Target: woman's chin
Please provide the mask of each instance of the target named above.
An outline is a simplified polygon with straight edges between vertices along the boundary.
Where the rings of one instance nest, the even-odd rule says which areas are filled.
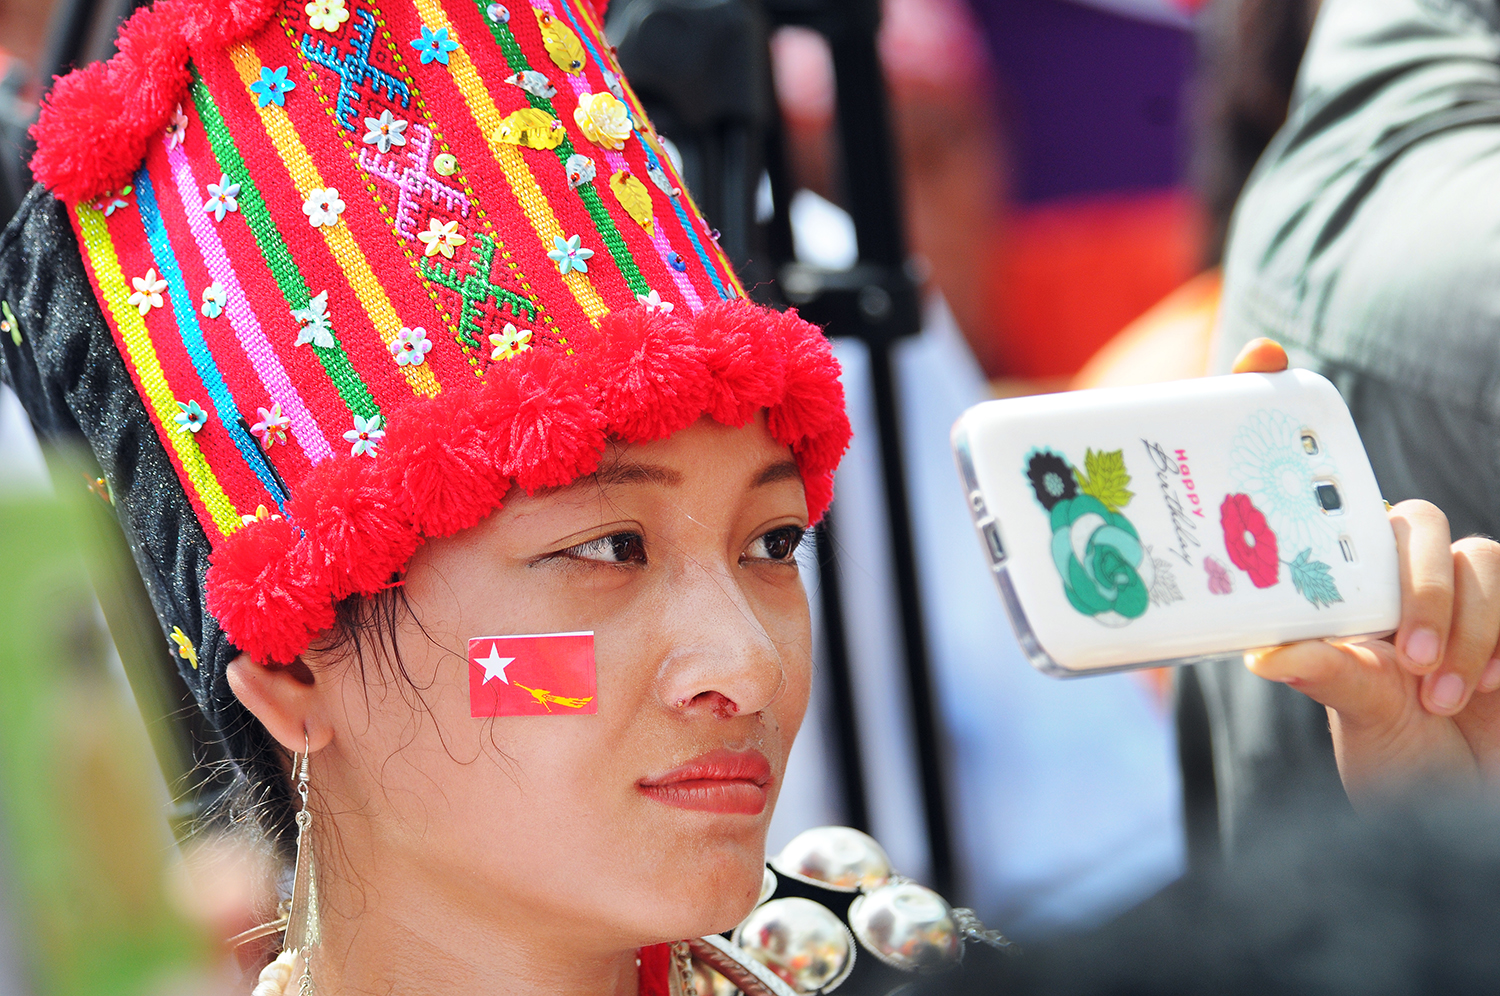
[[[658,891],[656,908],[660,916],[659,933],[672,939],[703,936],[732,929],[753,909],[762,888],[764,865],[758,854],[749,860],[724,860],[713,862],[711,867],[684,865],[674,886]]]

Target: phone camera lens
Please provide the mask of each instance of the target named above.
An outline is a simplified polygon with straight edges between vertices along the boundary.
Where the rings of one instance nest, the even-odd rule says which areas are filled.
[[[1316,436],[1309,432],[1303,432],[1300,437],[1303,450],[1308,455],[1317,455],[1320,448]]]
[[[1320,507],[1326,512],[1335,512],[1342,509],[1342,498],[1336,486],[1330,482],[1316,484],[1315,492]]]

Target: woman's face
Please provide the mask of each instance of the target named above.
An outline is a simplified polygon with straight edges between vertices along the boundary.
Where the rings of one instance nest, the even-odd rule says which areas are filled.
[[[514,925],[518,916],[561,937],[621,948],[728,929],[749,911],[760,889],[766,832],[788,754],[809,699],[810,615],[792,552],[808,520],[802,484],[788,449],[775,443],[761,419],[735,430],[704,420],[664,441],[611,448],[596,476],[530,497],[514,491],[503,508],[472,529],[425,545],[409,564],[404,587],[415,617],[400,624],[395,641],[406,677],[371,662],[315,666],[322,717],[334,730],[333,742],[313,758],[319,801],[338,828],[330,870],[398,904],[421,893],[460,918]],[[596,713],[471,718],[467,652],[469,637],[593,631],[597,669]]]

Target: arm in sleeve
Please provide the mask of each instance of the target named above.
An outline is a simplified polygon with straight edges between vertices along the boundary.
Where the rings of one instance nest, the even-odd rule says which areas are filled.
[[[1226,260],[1225,304],[1216,362],[1226,368],[1238,345],[1256,335],[1272,335],[1293,347],[1464,405],[1482,404],[1500,355],[1500,137],[1500,15],[1495,0],[1326,0],[1306,56],[1289,120],[1256,169],[1236,213]]]

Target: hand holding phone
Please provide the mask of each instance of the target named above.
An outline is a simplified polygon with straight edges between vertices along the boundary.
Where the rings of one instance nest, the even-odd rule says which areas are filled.
[[[1376,482],[1347,409],[1329,381],[1305,370],[984,402],[967,412],[954,427],[953,442],[973,514],[1018,637],[1035,666],[1059,676],[1182,663],[1290,641],[1390,632],[1400,620],[1400,584],[1395,541]]]
[[[1493,790],[1500,782],[1500,572],[1500,544],[1478,536],[1451,542],[1446,517],[1430,502],[1403,501],[1388,512],[1394,535],[1400,587],[1400,621],[1395,633],[1386,638],[1362,640],[1309,640],[1246,653],[1245,664],[1257,675],[1289,685],[1328,707],[1336,757],[1345,786],[1355,804],[1383,799],[1409,785],[1478,785]],[[1287,368],[1285,351],[1268,339],[1248,343],[1236,360],[1234,371],[1273,373]]]
[[[1386,798],[1406,786],[1430,787],[1435,781],[1459,786],[1478,784],[1492,791],[1500,781],[1500,614],[1500,544],[1476,535],[1453,542],[1445,515],[1428,501],[1401,501],[1388,513],[1394,529],[1401,577],[1401,623],[1391,638],[1356,642],[1308,641],[1245,654],[1245,663],[1255,675],[1287,684],[1328,707],[1337,760],[1344,785],[1355,803]],[[1235,360],[1234,372],[1276,372],[1287,368],[1287,355],[1275,341],[1261,338],[1247,344]]]

